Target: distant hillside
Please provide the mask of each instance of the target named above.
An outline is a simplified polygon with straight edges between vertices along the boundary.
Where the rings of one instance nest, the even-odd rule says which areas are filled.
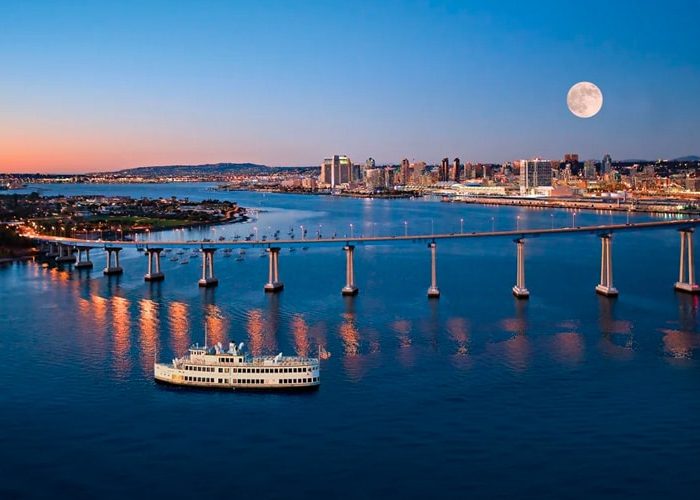
[[[163,176],[169,177],[174,176],[220,175],[240,174],[243,175],[257,175],[274,173],[278,171],[303,173],[319,169],[319,167],[271,167],[264,165],[249,163],[219,163],[215,164],[193,165],[179,165],[147,166],[124,169],[114,173],[121,175],[133,175],[146,177]]]
[[[700,161],[700,156],[694,155],[688,155],[690,156],[686,156],[674,159],[673,161],[684,162],[691,162]]]

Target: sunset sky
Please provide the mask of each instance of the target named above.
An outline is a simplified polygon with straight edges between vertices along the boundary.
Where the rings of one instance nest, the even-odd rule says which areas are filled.
[[[57,2],[3,0],[0,4],[0,172],[81,172],[147,165],[250,161],[272,165],[317,165],[327,154],[347,154],[357,163],[372,155],[378,162],[398,162],[405,157],[432,163],[447,155],[469,161],[497,162],[532,156],[560,158],[567,152],[578,152],[582,158],[656,158],[700,154],[700,38],[697,33],[700,3],[695,1],[482,2],[181,1]],[[591,119],[578,119],[567,110],[565,99],[569,87],[581,79],[596,83],[605,95],[602,111]]]

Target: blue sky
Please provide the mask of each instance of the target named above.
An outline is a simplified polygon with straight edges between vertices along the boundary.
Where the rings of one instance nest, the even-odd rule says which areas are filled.
[[[198,1],[40,2],[3,0],[0,4],[0,171],[84,171],[154,164],[251,161],[275,165],[317,165],[327,154],[348,154],[357,163],[371,156],[381,162],[399,162],[403,157],[434,162],[447,155],[469,161],[496,162],[535,156],[560,159],[565,152],[577,152],[584,158],[599,158],[608,151],[615,158],[653,158],[700,154],[700,38],[697,34],[700,1],[476,2],[273,2]],[[587,121],[573,116],[565,106],[567,88],[580,79],[595,82],[605,94],[603,110]]]

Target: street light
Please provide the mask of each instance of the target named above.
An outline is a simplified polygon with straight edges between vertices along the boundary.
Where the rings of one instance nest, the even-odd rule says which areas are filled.
[[[551,229],[554,229],[554,214],[550,214],[551,220]]]
[[[407,229],[408,222],[406,221],[404,221],[405,232],[405,236],[409,235],[408,234]]]
[[[258,229],[256,225],[253,229],[254,229],[255,237],[255,241],[258,241]]]
[[[574,228],[576,227],[575,220],[576,215],[576,211],[574,210],[572,213],[572,228]]]
[[[519,226],[520,216],[518,216],[520,215],[516,216],[516,230],[519,230]]]
[[[431,235],[432,235],[436,234],[434,232],[434,221],[435,220],[431,219]]]
[[[304,226],[302,225],[300,225],[302,240],[303,242],[305,238],[304,230]]]
[[[351,223],[349,224],[350,230],[350,237],[352,238],[354,237],[353,232],[353,224]]]
[[[463,227],[464,219],[462,218],[460,218],[460,234],[463,234],[464,230],[463,232]]]
[[[491,231],[494,232],[495,232],[495,218],[493,217],[491,217]]]

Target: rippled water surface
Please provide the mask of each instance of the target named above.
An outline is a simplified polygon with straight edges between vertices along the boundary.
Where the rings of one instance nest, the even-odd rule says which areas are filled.
[[[600,298],[593,291],[599,274],[600,241],[593,235],[534,238],[526,242],[528,301],[516,301],[510,292],[515,276],[515,244],[506,238],[438,243],[439,300],[428,301],[429,253],[424,243],[357,247],[355,257],[358,297],[341,298],[345,260],[340,245],[281,251],[280,272],[286,288],[279,296],[263,294],[268,262],[255,248],[241,261],[216,253],[216,273],[221,285],[209,290],[198,289],[199,257],[183,265],[164,258],[165,282],[145,284],[146,258],[134,250],[123,251],[123,277],[103,277],[104,253],[95,251],[91,273],[21,263],[0,267],[0,496],[157,497],[232,496],[289,497],[328,496],[481,497],[485,496],[610,497],[622,495],[694,497],[700,486],[697,464],[700,442],[700,339],[697,322],[698,299],[674,293],[672,286],[678,274],[678,235],[673,229],[615,235],[613,247],[617,299]],[[149,186],[49,186],[47,194],[99,193],[228,198],[261,211],[252,223],[151,235],[152,239],[188,239],[279,230],[328,235],[430,233],[463,231],[572,225],[572,212],[444,204],[436,200],[363,200],[252,193],[211,193],[209,184]],[[322,366],[322,387],[316,392],[297,394],[230,393],[170,389],[152,382],[153,357],[168,360],[202,338],[206,324],[211,342],[244,341],[252,353],[316,354],[319,344],[333,354]],[[576,215],[576,225],[623,222],[627,215],[589,212]]]

